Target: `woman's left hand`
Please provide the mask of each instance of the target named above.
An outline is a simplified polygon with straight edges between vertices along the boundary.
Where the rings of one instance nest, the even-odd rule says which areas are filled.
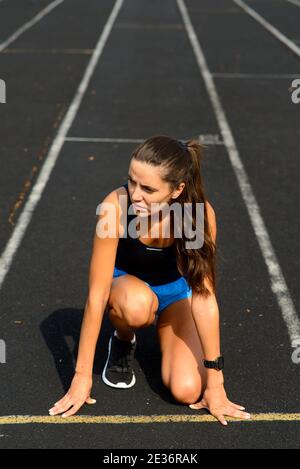
[[[241,411],[245,408],[228,400],[223,384],[218,386],[210,387],[208,386],[205,390],[203,395],[202,400],[197,403],[189,405],[190,408],[198,410],[204,408],[208,409],[210,413],[218,419],[223,425],[227,425],[227,422],[225,418],[225,415],[232,417],[246,419],[252,418],[249,413]]]

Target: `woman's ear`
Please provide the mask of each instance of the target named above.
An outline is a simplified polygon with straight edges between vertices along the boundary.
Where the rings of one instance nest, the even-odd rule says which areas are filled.
[[[185,183],[181,183],[179,187],[180,188],[176,190],[175,193],[174,195],[173,193],[172,199],[177,199],[179,196],[183,191],[185,187]]]

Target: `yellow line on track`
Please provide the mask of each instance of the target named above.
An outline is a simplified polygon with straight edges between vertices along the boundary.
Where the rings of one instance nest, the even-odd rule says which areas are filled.
[[[83,416],[77,415],[64,418],[60,416],[39,416],[19,415],[13,416],[4,416],[0,417],[0,425],[17,424],[73,424],[77,423],[82,424],[132,424],[175,423],[197,423],[218,422],[216,418],[211,415],[143,415],[135,416],[117,415],[95,416]],[[257,414],[251,414],[251,419],[243,419],[230,417],[226,417],[226,420],[234,422],[235,421],[245,421],[249,422],[258,421],[300,421],[300,413],[261,413]]]

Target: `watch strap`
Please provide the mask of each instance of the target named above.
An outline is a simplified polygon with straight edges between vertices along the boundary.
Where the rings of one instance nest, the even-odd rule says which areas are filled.
[[[212,361],[207,360],[203,359],[204,366],[207,368],[220,370],[224,368],[224,358],[223,356],[219,356],[219,357]]]

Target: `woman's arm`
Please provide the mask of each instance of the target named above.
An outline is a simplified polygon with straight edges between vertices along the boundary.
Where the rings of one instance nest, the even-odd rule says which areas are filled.
[[[90,396],[92,385],[93,364],[96,346],[102,322],[105,309],[109,296],[119,238],[119,205],[117,192],[113,191],[103,200],[102,204],[106,203],[105,209],[112,209],[108,216],[112,216],[114,222],[117,229],[112,236],[106,236],[107,232],[107,216],[101,212],[98,219],[93,244],[93,249],[90,263],[89,284],[89,292],[85,307],[83,319],[81,327],[80,338],[78,353],[74,376],[70,387],[66,395],[56,403],[49,411],[50,415],[56,415],[64,412],[63,417],[66,417],[75,414],[84,403],[94,403]]]
[[[221,355],[219,310],[215,294],[213,292],[209,280],[205,278],[204,282],[210,293],[206,298],[198,294],[192,294],[192,314],[197,330],[202,347],[205,360],[214,360]],[[228,425],[224,415],[245,419],[250,418],[250,414],[242,411],[246,409],[238,404],[231,402],[227,397],[224,387],[224,378],[222,370],[210,369],[206,368],[207,374],[207,381],[201,401],[197,403],[190,405],[191,408],[196,409],[206,408],[224,425]],[[208,215],[208,219],[213,241],[216,242],[216,218],[212,206],[208,204],[207,211]]]
[[[87,299],[81,328],[80,339],[76,368],[76,372],[86,376],[92,376],[93,364],[95,351],[104,313],[108,301],[112,281],[117,249],[119,240],[119,205],[117,192],[115,190],[106,197],[102,203],[102,209],[97,222],[96,231],[94,235],[92,255],[90,263],[89,282],[89,294]],[[109,238],[104,236],[111,229]],[[115,227],[116,232],[112,233]]]
[[[205,360],[214,360],[221,355],[220,344],[220,335],[219,310],[215,294],[213,292],[209,281],[206,277],[203,282],[211,294],[206,298],[196,293],[193,293],[192,298],[192,314],[202,346]],[[207,216],[209,228],[213,242],[216,244],[217,228],[215,211],[210,203],[206,201]],[[212,386],[218,384],[223,384],[224,380],[222,370],[218,371],[214,369],[207,369],[207,385]]]

